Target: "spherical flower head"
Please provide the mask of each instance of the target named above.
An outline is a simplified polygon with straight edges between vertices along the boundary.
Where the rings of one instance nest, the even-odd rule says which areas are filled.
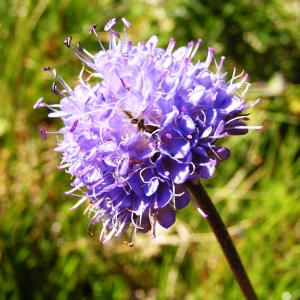
[[[123,17],[124,31],[122,38],[113,28],[116,24],[116,19],[112,19],[103,29],[109,32],[109,42],[108,51],[104,48],[95,31],[96,25],[91,26],[90,33],[95,33],[102,50],[93,56],[78,43],[75,47],[70,36],[64,42],[87,66],[91,75],[99,80],[93,87],[80,76],[80,84],[72,89],[53,71],[48,67],[43,69],[50,72],[63,89],[59,89],[56,83],[51,87],[54,93],[62,96],[59,105],[46,105],[41,97],[33,107],[47,107],[52,110],[48,117],[61,117],[65,126],[59,130],[59,142],[55,150],[62,153],[62,162],[58,169],[66,169],[74,179],[71,190],[65,194],[74,194],[83,193],[80,200],[70,209],[74,209],[85,201],[89,201],[88,210],[91,225],[100,221],[104,222],[101,238],[105,244],[113,235],[118,236],[129,227],[133,229],[131,245],[136,231],[146,232],[152,230],[154,238],[156,222],[168,229],[176,220],[175,210],[184,208],[190,202],[190,196],[185,185],[185,181],[212,177],[217,165],[230,156],[230,151],[224,147],[215,145],[215,141],[231,135],[242,135],[247,133],[249,128],[245,123],[248,119],[244,111],[259,101],[249,104],[242,99],[249,87],[246,74],[240,81],[235,82],[239,76],[233,76],[229,82],[224,81],[226,74],[221,73],[224,56],[216,66],[216,72],[209,71],[209,67],[214,57],[214,50],[209,48],[206,60],[193,64],[192,59],[201,43],[200,38],[195,45],[192,41],[185,47],[181,47],[174,51],[175,42],[172,38],[166,50],[157,47],[158,39],[154,35],[146,42],[141,42],[134,46],[128,38],[126,30],[132,25]],[[42,138],[46,139],[46,131],[41,129]]]

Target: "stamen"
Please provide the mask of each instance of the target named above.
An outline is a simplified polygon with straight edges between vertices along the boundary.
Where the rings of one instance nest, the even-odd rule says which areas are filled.
[[[43,98],[42,96],[41,98],[39,98],[36,102],[33,107],[33,109],[37,109],[35,108],[46,106],[42,104],[44,103],[42,103],[44,99]]]
[[[168,46],[166,50],[166,52],[167,52],[171,53],[176,44],[176,41],[172,38],[171,38]]]
[[[116,228],[113,228],[109,233],[108,235],[105,235],[105,238],[102,243],[105,244],[107,243],[114,234],[116,232]]]
[[[217,66],[217,70],[216,74],[219,75],[220,75],[220,72],[223,65],[223,63],[225,59],[225,58],[223,55],[220,60],[220,64]]]
[[[228,136],[228,133],[226,132],[224,133],[219,135],[215,135],[209,136],[214,139],[218,139],[223,138]]]
[[[188,43],[188,50],[185,56],[187,58],[190,56],[194,43],[195,42],[191,41]]]
[[[135,246],[134,245],[135,240],[136,232],[137,229],[134,227],[131,232],[130,241],[129,243],[125,241],[123,243],[131,247]]]
[[[66,48],[70,48],[71,43],[72,39],[72,37],[71,36],[67,37],[64,41],[64,45],[65,45],[68,47]]]
[[[119,227],[117,231],[114,236],[119,236],[122,232],[123,229],[125,225],[124,221],[123,224],[122,222],[120,226],[119,224]]]
[[[119,32],[118,34],[116,31],[115,31],[111,29],[110,32],[115,36],[118,38],[120,38]]]
[[[196,53],[202,42],[202,39],[198,39],[197,43],[190,57],[190,59],[192,59]]]
[[[240,129],[253,129],[262,130],[263,128],[263,126],[235,126],[231,127],[224,127],[225,130]]]
[[[236,68],[234,68],[233,74],[231,79],[228,83],[229,87],[230,86],[232,85],[234,80],[240,77],[244,74],[244,71],[241,71],[243,72],[239,75],[235,76]]]
[[[52,85],[52,92],[57,95],[59,94],[58,87],[57,89],[57,84],[54,82]]]
[[[251,84],[250,83],[246,83],[245,82],[246,86],[244,90],[241,94],[241,97],[243,97],[248,91],[251,86]]]
[[[81,110],[81,109],[76,102],[69,97],[64,94],[63,92],[58,89],[56,83],[54,82],[52,86],[52,91],[54,94],[59,95],[59,94],[63,96],[64,97],[65,97],[70,101],[77,107],[80,112]],[[61,84],[64,84],[64,81],[59,77],[56,78],[60,81]],[[72,90],[67,86],[63,86],[70,89],[69,93],[72,93]],[[60,114],[58,113],[65,114],[63,113],[65,112],[61,111],[57,113]],[[69,114],[68,112],[67,115]],[[50,113],[49,116],[51,115]],[[54,114],[55,116],[55,113]]]
[[[241,81],[236,84],[231,84],[233,83],[233,79],[235,78],[232,78],[230,86],[228,88],[228,93],[232,93],[239,89],[244,84],[248,78],[248,74],[245,74],[245,75]],[[237,78],[241,76],[240,74],[239,76],[235,77]]]
[[[77,46],[78,51],[82,52],[83,50],[83,49],[80,42],[79,43],[78,41]]]
[[[93,24],[90,28],[89,31],[90,35],[93,31],[94,33],[95,27],[96,29],[97,24]]]
[[[79,189],[84,186],[84,183],[82,182],[80,182],[80,184],[72,189],[68,191],[65,192],[66,195],[70,195],[71,194],[75,191]]]
[[[101,48],[102,48],[102,50],[106,52],[105,48],[103,46],[97,33],[95,30],[96,26],[96,24],[94,24],[90,27],[89,31],[90,35],[93,31],[95,35]]]
[[[206,60],[205,63],[204,67],[207,69],[209,68],[207,67],[209,67],[214,56],[215,51],[211,48],[208,48],[208,55]]]
[[[156,224],[157,220],[155,216],[154,217],[154,221],[152,227],[152,239],[156,238]]]
[[[222,147],[218,149],[217,152],[220,153],[225,151],[227,149],[224,147]]]
[[[122,85],[128,92],[130,89],[130,87],[126,86],[126,85],[123,79],[121,77],[120,80],[122,84]]]
[[[150,42],[150,51],[149,52],[150,56],[153,56],[153,43]]]
[[[42,129],[41,127],[40,131],[42,138],[42,139],[46,140],[46,133],[43,127]]]
[[[69,131],[69,132],[73,132],[76,128],[78,124],[79,120],[77,118],[73,123]]]
[[[104,31],[109,31],[110,29],[116,25],[116,18],[111,19],[106,25],[105,24]]]
[[[256,105],[261,102],[261,98],[260,98],[255,101],[247,105],[247,109],[252,107]]]
[[[128,56],[130,57],[132,54],[132,41],[129,41],[128,44]]]
[[[78,201],[75,205],[70,208],[70,210],[74,210],[89,198],[86,196],[84,197]]]
[[[130,28],[131,26],[131,24],[124,18],[122,18],[122,22],[124,23],[124,30],[125,28],[125,27]]]
[[[67,164],[57,166],[57,169],[60,170],[61,170],[70,166],[70,164],[69,163],[65,163]]]

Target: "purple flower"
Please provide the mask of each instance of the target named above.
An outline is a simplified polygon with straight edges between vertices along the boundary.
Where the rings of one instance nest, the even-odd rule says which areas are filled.
[[[74,209],[84,202],[89,201],[88,212],[91,225],[103,220],[102,237],[105,244],[113,235],[117,236],[129,227],[142,232],[152,230],[154,238],[156,222],[166,228],[170,227],[175,221],[175,210],[184,208],[189,202],[190,196],[185,186],[185,181],[211,177],[215,171],[216,166],[230,156],[230,152],[227,148],[215,145],[215,141],[230,135],[242,135],[247,133],[249,128],[245,123],[248,119],[244,111],[260,101],[249,104],[242,99],[249,87],[246,74],[239,82],[234,82],[239,76],[233,76],[229,82],[224,81],[226,74],[221,73],[224,56],[216,66],[216,74],[208,70],[214,56],[214,50],[209,47],[207,60],[193,64],[192,59],[201,43],[200,38],[196,44],[190,42],[187,47],[181,47],[174,51],[175,42],[172,38],[166,50],[157,47],[158,40],[156,36],[152,36],[147,43],[141,42],[135,47],[128,38],[125,30],[132,25],[123,17],[124,33],[121,40],[118,33],[112,29],[116,24],[116,19],[112,19],[105,27],[104,31],[109,31],[109,49],[105,50],[95,31],[96,25],[91,26],[90,33],[95,32],[102,50],[95,55],[88,53],[79,43],[74,47],[69,36],[64,42],[91,71],[89,75],[100,79],[93,87],[80,76],[80,84],[72,89],[53,71],[48,67],[43,69],[50,72],[63,89],[59,89],[56,83],[51,87],[54,93],[63,96],[59,105],[47,105],[41,97],[33,107],[47,107],[52,110],[48,117],[61,117],[65,126],[59,130],[58,146],[54,150],[62,153],[62,162],[58,169],[66,169],[74,179],[71,190],[65,193],[80,196],[80,200],[70,209]],[[46,131],[41,129],[42,138],[46,139]],[[258,129],[262,127],[250,127]]]

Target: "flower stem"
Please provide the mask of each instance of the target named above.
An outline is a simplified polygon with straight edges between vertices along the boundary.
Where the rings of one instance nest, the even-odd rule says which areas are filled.
[[[254,290],[248,277],[245,269],[242,263],[238,253],[226,228],[212,201],[204,188],[201,183],[195,185],[189,181],[186,185],[197,204],[204,213],[208,215],[207,219],[209,224],[213,231],[224,253],[232,271],[244,295],[246,300],[259,300]]]

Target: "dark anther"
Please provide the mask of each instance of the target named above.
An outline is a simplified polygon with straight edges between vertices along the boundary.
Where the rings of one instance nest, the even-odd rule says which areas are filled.
[[[64,45],[65,45],[68,47],[66,48],[70,48],[71,40],[72,42],[72,37],[70,36],[64,40]]]
[[[123,243],[128,246],[131,247],[135,246],[134,245],[134,241],[130,242],[124,241]]]
[[[123,79],[121,77],[120,80],[122,84],[122,86],[128,91],[131,89],[127,86],[126,85]]]
[[[40,130],[41,135],[44,140],[46,140],[46,133],[44,129],[42,127]]]
[[[54,82],[52,85],[52,92],[57,95],[59,94],[57,87],[57,84]]]
[[[154,165],[155,163],[160,156],[161,155],[157,152],[155,153],[154,154],[150,159],[150,160]]]
[[[79,120],[77,118],[73,123],[69,131],[69,132],[73,132],[76,128],[78,124]]]
[[[151,125],[144,125],[143,128],[145,132],[147,132],[152,133],[158,129],[160,129],[158,127]]]
[[[111,33],[117,37],[117,38],[121,38],[120,37],[119,33],[118,33],[115,31],[111,29],[110,28]]]
[[[144,161],[136,159],[133,157],[131,157],[129,161],[129,168],[132,170],[134,164],[139,164],[143,162]]]
[[[95,24],[94,24],[90,27],[89,32],[91,34],[93,32],[97,25]]]
[[[50,71],[51,70],[50,67],[45,67],[41,69],[44,71]]]
[[[92,236],[93,236],[93,233],[91,232],[91,228],[88,228],[87,231],[88,234]]]
[[[77,44],[77,48],[81,53],[83,50],[83,49],[80,42],[78,42]]]

